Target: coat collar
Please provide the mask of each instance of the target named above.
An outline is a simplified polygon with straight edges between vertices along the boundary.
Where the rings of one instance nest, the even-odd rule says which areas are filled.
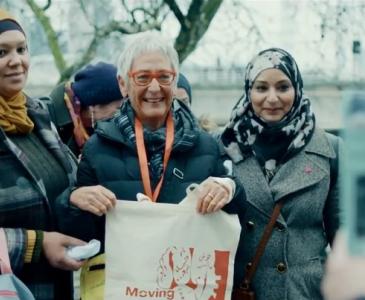
[[[305,148],[304,151],[308,153],[312,153],[320,155],[331,159],[336,157],[336,153],[327,137],[328,132],[327,134],[323,129],[317,128],[316,128],[311,139],[308,144]]]
[[[56,125],[61,127],[72,123],[72,119],[71,118],[70,113],[67,107],[64,99],[65,95],[65,82],[64,82],[60,84],[51,92],[50,98],[52,99],[52,103],[54,108],[54,112],[55,121]]]
[[[35,125],[34,129],[38,136],[43,140],[46,147],[54,156],[58,161],[68,175],[71,186],[74,182],[74,176],[76,172],[76,166],[75,164],[76,158],[72,155],[70,150],[65,146],[61,140],[53,123],[51,122],[48,110],[46,104],[40,100],[27,97],[27,104],[28,114],[30,118],[31,118]]]
[[[292,193],[304,189],[317,183],[329,174],[328,160],[334,158],[336,154],[327,137],[325,132],[320,129],[316,129],[308,145],[297,155],[288,161],[279,169],[270,183],[271,189],[275,202]]]
[[[328,158],[332,158],[336,155],[329,142],[324,131],[320,129],[316,129],[310,141],[304,149],[280,167],[270,183],[267,182],[257,160],[252,156],[237,164],[236,174],[240,179],[247,193],[247,201],[268,217],[270,217],[275,203],[280,200],[293,193],[307,188],[316,184],[326,176],[329,176]],[[280,214],[278,221],[285,224],[284,218]]]

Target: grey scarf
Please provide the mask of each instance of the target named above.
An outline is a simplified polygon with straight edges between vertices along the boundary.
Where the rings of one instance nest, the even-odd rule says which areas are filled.
[[[199,129],[194,117],[189,109],[184,106],[179,104],[178,101],[174,101],[172,108],[174,124],[174,136],[173,151],[178,151],[183,152],[188,150],[193,147],[198,136]],[[166,136],[166,128],[164,126],[152,132],[144,127],[144,137],[149,165],[150,176],[152,180],[157,181],[161,176],[163,168],[163,159]],[[136,142],[134,127],[134,122],[135,114],[129,100],[124,102],[120,110],[114,121],[117,124],[123,135],[127,137],[131,144],[135,146]]]

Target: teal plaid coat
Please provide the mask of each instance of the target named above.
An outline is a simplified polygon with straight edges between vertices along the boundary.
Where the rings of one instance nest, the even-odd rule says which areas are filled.
[[[37,176],[37,171],[31,160],[14,144],[9,136],[0,128],[0,227],[4,227],[7,237],[10,257],[12,268],[20,279],[24,281],[34,294],[37,300],[42,299],[46,300],[55,299],[72,299],[72,282],[71,273],[53,269],[43,256],[38,264],[23,264],[26,244],[26,229],[35,229],[49,231],[56,230],[53,208],[55,199],[48,199],[43,180]],[[62,143],[54,126],[50,121],[47,107],[39,100],[28,98],[27,103],[28,114],[35,125],[34,132],[47,149],[56,159],[62,167],[69,180],[69,185],[73,186],[76,170],[76,161],[68,148]],[[25,174],[12,183],[1,179],[7,172],[11,172],[10,162],[18,161],[16,169],[21,169]],[[14,158],[9,160],[9,155]]]

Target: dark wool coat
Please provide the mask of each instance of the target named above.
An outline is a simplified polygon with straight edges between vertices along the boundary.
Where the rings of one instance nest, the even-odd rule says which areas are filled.
[[[41,256],[41,262],[34,264],[24,264],[24,258],[26,247],[26,229],[36,229],[48,231],[55,230],[53,206],[55,199],[48,199],[42,178],[38,178],[38,173],[31,161],[11,140],[11,136],[7,136],[0,127],[0,178],[12,169],[12,164],[16,164],[18,170],[23,170],[24,175],[11,185],[5,185],[0,179],[0,227],[4,227],[7,237],[12,267],[21,280],[29,286],[37,300],[72,299],[72,280],[71,273],[53,269],[48,263],[45,258]],[[41,101],[28,98],[27,103],[28,114],[35,126],[33,131],[38,137],[45,147],[56,159],[62,167],[69,180],[71,186],[74,182],[76,171],[76,164],[73,156],[68,148],[62,143],[49,118],[47,109]]]
[[[68,146],[77,158],[80,154],[80,147],[78,146],[74,136],[74,126],[71,118],[70,113],[67,107],[64,99],[65,89],[65,81],[56,87],[52,92],[49,97],[43,97],[40,99],[46,103],[49,111],[51,120],[54,123],[62,141]]]
[[[321,129],[316,129],[309,143],[296,155],[283,164],[274,176],[270,183],[266,181],[260,166],[253,155],[234,165],[234,173],[244,186],[246,192],[248,205],[247,212],[240,216],[242,232],[235,270],[235,278],[236,284],[242,281],[245,268],[253,257],[260,239],[273,211],[274,204],[278,201],[283,200],[284,204],[272,234],[253,279],[253,288],[256,292],[257,300],[295,300],[300,299],[317,300],[322,299],[320,285],[324,270],[324,265],[326,257],[326,247],[332,242],[339,225],[338,186],[338,179],[330,191],[330,159],[335,158],[336,152],[325,133]]]

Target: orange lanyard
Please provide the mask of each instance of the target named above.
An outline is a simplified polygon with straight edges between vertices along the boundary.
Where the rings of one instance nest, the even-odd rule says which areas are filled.
[[[152,194],[152,189],[150,179],[147,158],[146,151],[144,142],[143,127],[141,123],[138,118],[135,118],[135,127],[136,141],[139,163],[142,179],[144,190],[146,195],[154,202],[156,202],[158,196],[161,188],[164,177],[165,172],[172,149],[174,138],[174,126],[171,112],[170,111],[167,118],[166,131],[166,138],[164,155],[163,164],[163,169],[161,177],[155,189]]]

